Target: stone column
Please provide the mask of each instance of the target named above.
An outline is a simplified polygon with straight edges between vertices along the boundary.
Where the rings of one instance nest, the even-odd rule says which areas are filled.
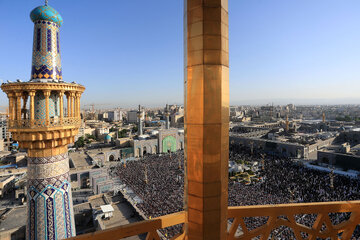
[[[70,105],[71,103],[70,110],[71,108],[70,115],[72,117],[74,117],[74,93],[71,92],[70,95]]]
[[[185,229],[188,239],[195,239],[218,240],[227,238],[228,179],[229,103],[229,82],[228,47],[228,0],[185,0],[185,11],[185,78],[184,82],[185,96],[185,161],[187,166],[186,170],[185,193],[185,206],[186,216]]]
[[[81,94],[80,93],[76,93],[77,101],[77,117],[80,118],[81,118],[81,114],[80,101]]]
[[[75,110],[74,113],[75,111],[74,117],[78,117],[78,112],[79,114],[78,109],[78,93],[74,93],[74,106]]]
[[[73,93],[73,117],[77,117],[77,94],[75,93]]]
[[[51,93],[51,91],[49,90],[45,90],[43,91],[45,99],[45,105],[46,115],[45,119],[46,121],[46,125],[47,127],[50,123],[49,108],[49,97]]]
[[[9,120],[13,120],[15,119],[14,114],[14,94],[10,92],[11,93],[7,93],[7,94],[9,101],[9,108],[8,112],[9,116]]]
[[[70,109],[71,107],[70,100],[71,102],[70,98],[71,100],[70,96],[70,92],[69,92],[66,94],[67,98],[67,116],[68,118],[71,117],[71,110]]]
[[[63,97],[64,95],[64,91],[60,91],[59,94],[59,99],[60,103],[59,101],[60,113],[60,122],[62,125],[64,115],[64,111],[63,113],[64,108],[63,101],[64,101]]]
[[[21,120],[21,104],[22,92],[17,92],[15,93],[16,99],[16,120]]]
[[[34,107],[34,98],[36,93],[35,91],[31,91],[29,92],[30,100],[30,124],[33,125],[34,123],[35,110],[34,109],[35,105]]]

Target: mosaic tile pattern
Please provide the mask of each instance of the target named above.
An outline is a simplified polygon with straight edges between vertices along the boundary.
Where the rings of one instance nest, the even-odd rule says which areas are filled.
[[[53,177],[67,173],[69,170],[69,163],[68,159],[63,159],[65,160],[54,162],[55,163],[39,164],[28,164],[28,167],[27,174],[33,177],[34,178],[40,178],[44,176],[51,177]]]
[[[41,50],[41,28],[36,28],[36,50],[39,51]],[[35,43],[35,40],[34,41]]]
[[[44,93],[37,91],[34,99],[35,105],[34,109],[35,113],[35,119],[46,119],[46,105]],[[54,92],[52,92],[49,98],[49,116],[52,117],[59,116],[59,109],[60,105],[59,100],[59,95]]]
[[[45,5],[46,6],[41,6],[37,7],[31,11],[30,16],[31,20],[34,22],[41,20],[51,21],[59,26],[61,26],[63,22],[63,20],[60,14],[53,8],[49,6]]]
[[[36,21],[35,24],[34,30],[33,51],[32,64],[31,79],[46,79],[61,80],[62,78],[61,56],[59,44],[59,27],[54,23],[47,21],[41,20],[43,21]]]
[[[42,120],[40,119],[44,120],[44,124],[45,123],[46,115],[46,108],[45,97],[43,93],[39,91],[37,91],[35,96],[34,99],[34,105],[35,119]]]
[[[47,185],[51,185],[57,188],[60,188],[63,182],[68,180],[69,176],[69,174],[65,174],[55,177],[51,178],[33,179],[28,179],[28,184],[33,187],[39,192],[41,192]]]
[[[68,159],[68,153],[64,153],[59,155],[47,157],[41,157],[33,158],[29,157],[27,160],[28,164],[41,164],[54,163],[60,161],[64,161],[62,160]]]
[[[57,116],[59,116],[60,115],[59,110],[60,106],[58,93],[52,92],[49,98],[49,113],[50,117]]]
[[[28,210],[27,239],[35,240],[40,239],[63,239],[75,236],[75,224],[74,217],[71,194],[71,188],[68,170],[69,166],[67,153],[46,158],[29,158],[31,163],[28,167],[28,189],[27,198]],[[49,177],[49,173],[45,171],[39,170],[39,167],[43,169],[46,168],[53,169],[62,167],[60,166],[54,166],[64,162],[66,162],[66,172],[56,176]]]
[[[167,137],[163,138],[162,143],[162,148],[164,153],[168,152],[170,150],[172,152],[176,152],[176,138],[172,136],[165,136]]]

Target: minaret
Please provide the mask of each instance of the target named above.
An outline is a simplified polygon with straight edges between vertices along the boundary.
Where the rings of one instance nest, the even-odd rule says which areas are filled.
[[[285,129],[287,133],[289,130],[289,124],[288,115],[286,115],[286,129]]]
[[[59,29],[63,21],[59,13],[51,7],[46,4],[33,9],[30,16],[34,24],[34,37],[31,76],[30,81],[1,84],[1,88],[7,95],[9,99],[9,129],[12,133],[13,139],[19,142],[19,147],[27,150],[28,155],[27,178],[27,228],[26,239],[62,239],[71,237],[76,235],[69,172],[68,145],[73,143],[81,123],[80,110],[80,98],[85,89],[84,86],[74,83],[66,83],[62,81],[62,75],[60,49]],[[67,98],[67,115],[64,115],[64,94]]]
[[[323,112],[322,117],[322,121],[324,124],[326,119],[325,116],[325,112]]]
[[[169,115],[170,115],[169,111],[169,107],[167,103],[166,105],[165,113],[166,119],[166,129],[170,129]]]
[[[137,113],[138,119],[138,136],[139,136],[143,135],[143,131],[142,126],[143,125],[142,122],[142,118],[141,105],[139,105],[138,114]]]
[[[62,80],[61,53],[60,55],[60,40],[59,42],[60,34],[59,29],[63,22],[62,18],[58,12],[46,4],[46,5],[34,9],[31,13],[30,17],[34,24],[33,53],[32,59],[31,80],[33,82],[61,82]]]

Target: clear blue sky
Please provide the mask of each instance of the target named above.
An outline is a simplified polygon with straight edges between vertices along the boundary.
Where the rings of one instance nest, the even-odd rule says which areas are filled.
[[[230,66],[230,103],[235,104],[262,103],[284,103],[288,102],[303,103],[360,103],[360,0],[229,0]],[[109,0],[105,1],[85,0],[49,0],[49,5],[59,11],[64,20],[61,30],[61,46],[64,81],[75,81],[87,87],[82,103],[104,103],[124,107],[135,106],[140,103],[147,106],[162,105],[168,103],[183,103],[183,0]],[[33,24],[29,17],[30,11],[44,2],[39,0],[0,0],[0,79],[7,80],[23,79],[29,80],[31,63]],[[7,105],[5,94],[0,93],[0,105]]]

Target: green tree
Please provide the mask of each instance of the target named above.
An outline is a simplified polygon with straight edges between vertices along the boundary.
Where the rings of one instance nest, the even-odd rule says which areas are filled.
[[[114,127],[113,127],[109,129],[109,132],[115,132],[117,129]]]
[[[85,137],[86,139],[90,140],[91,139],[96,140],[95,136],[90,134],[86,134]]]
[[[77,148],[77,149],[85,146],[85,140],[83,136],[81,137],[77,138],[79,139],[74,143],[75,148]]]
[[[344,119],[344,121],[349,122],[353,121],[352,120],[351,116],[347,115],[346,115]]]
[[[128,130],[126,129],[122,129],[122,130],[118,132],[118,134],[119,138],[123,138],[127,136]]]
[[[350,122],[353,120],[351,116],[347,115],[343,117],[341,116],[337,116],[336,119],[337,121],[341,121]]]

